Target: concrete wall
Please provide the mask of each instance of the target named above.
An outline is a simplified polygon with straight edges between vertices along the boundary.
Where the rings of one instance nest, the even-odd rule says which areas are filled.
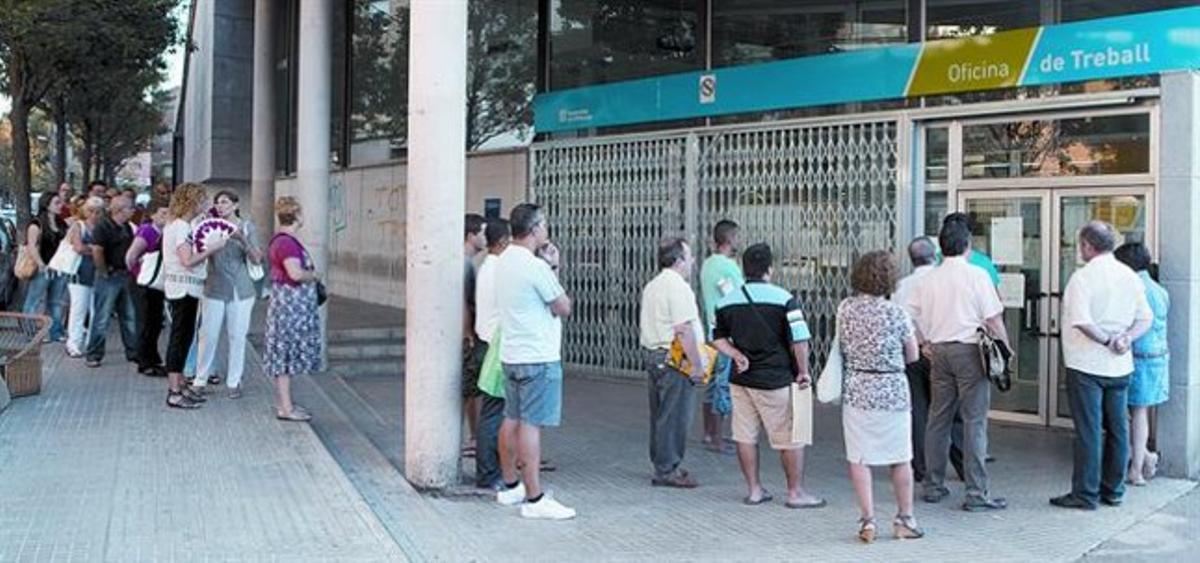
[[[336,171],[331,175],[330,206],[332,215],[329,284],[330,291],[338,295],[391,306],[404,307],[405,219],[407,168],[403,162],[386,165]],[[485,198],[500,198],[504,217],[511,207],[525,198],[527,182],[527,152],[523,149],[469,155],[467,162],[467,210],[483,214]],[[293,177],[276,181],[276,196],[296,195],[297,183]],[[446,227],[461,231],[462,225],[454,224]]]
[[[1162,134],[1161,138],[1159,207],[1161,242],[1161,281],[1170,294],[1169,345],[1171,356],[1170,383],[1170,401],[1159,407],[1158,446],[1164,453],[1165,472],[1172,476],[1200,479],[1200,73],[1165,74],[1162,78]]]
[[[253,49],[253,0],[213,0],[197,3],[192,39],[196,49],[192,52],[188,70],[184,125],[185,154],[183,180],[210,183],[245,191],[249,183],[250,167]]]

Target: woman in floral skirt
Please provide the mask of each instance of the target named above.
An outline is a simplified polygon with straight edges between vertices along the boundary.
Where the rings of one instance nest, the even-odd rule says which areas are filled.
[[[275,381],[277,419],[292,421],[309,421],[312,415],[292,402],[290,387],[291,377],[319,371],[321,367],[321,340],[318,307],[318,275],[307,251],[296,235],[303,224],[301,207],[294,197],[279,197],[275,205],[278,227],[269,245],[268,254],[270,268],[271,294],[267,315],[266,352],[264,357],[266,371]]]

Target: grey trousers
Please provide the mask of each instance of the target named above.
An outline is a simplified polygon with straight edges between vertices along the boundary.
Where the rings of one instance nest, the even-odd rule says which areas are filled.
[[[671,477],[678,469],[684,457],[686,444],[695,410],[694,387],[690,381],[663,364],[667,352],[644,350],[646,369],[648,373],[648,389],[650,420],[649,452],[656,479]]]
[[[987,448],[987,416],[990,403],[990,383],[984,374],[977,344],[943,343],[934,345],[930,379],[931,401],[925,438],[926,474],[925,488],[944,487],[955,414],[960,412],[963,423],[963,456],[967,497],[988,498],[988,478],[985,463]]]

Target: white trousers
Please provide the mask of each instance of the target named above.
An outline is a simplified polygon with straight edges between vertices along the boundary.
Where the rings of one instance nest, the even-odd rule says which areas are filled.
[[[201,301],[201,322],[198,332],[197,361],[197,374],[193,384],[203,387],[213,371],[222,325],[225,329],[228,347],[228,367],[226,383],[229,388],[236,388],[240,386],[245,364],[245,347],[254,304],[253,298],[237,301],[224,301],[205,297]]]
[[[93,298],[93,287],[80,284],[68,284],[69,304],[69,316],[66,346],[71,353],[83,353],[86,342],[86,333],[85,324],[92,311]]]

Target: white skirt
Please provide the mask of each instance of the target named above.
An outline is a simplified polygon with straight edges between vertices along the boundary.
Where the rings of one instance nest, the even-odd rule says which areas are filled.
[[[871,411],[863,410],[847,405],[843,405],[843,426],[846,455],[849,462],[873,466],[880,465],[890,465],[910,462],[913,456],[912,451],[911,412],[907,411]]]

